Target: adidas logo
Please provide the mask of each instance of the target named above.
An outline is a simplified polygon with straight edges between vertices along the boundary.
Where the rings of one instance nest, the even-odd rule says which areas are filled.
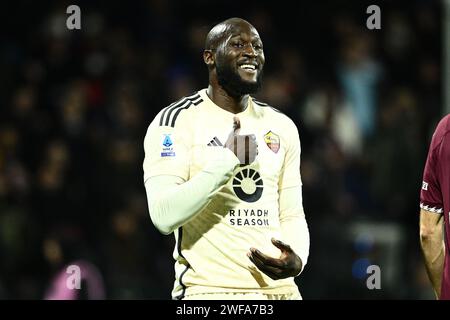
[[[215,137],[206,145],[211,146],[223,146],[223,145],[217,137]]]

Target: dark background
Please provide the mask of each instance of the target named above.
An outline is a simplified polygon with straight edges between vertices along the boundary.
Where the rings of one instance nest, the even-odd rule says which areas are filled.
[[[432,132],[443,114],[442,91],[442,3],[438,1],[313,1],[296,2],[171,1],[151,0],[126,2],[90,1],[67,2],[63,1],[16,1],[1,11],[0,74],[0,299],[43,299],[56,274],[78,259],[90,262],[99,272],[107,299],[169,299],[174,277],[172,254],[174,238],[157,233],[149,217],[142,175],[143,139],[148,125],[159,110],[183,96],[207,86],[207,70],[202,61],[203,38],[214,24],[233,16],[245,18],[257,28],[264,43],[266,58],[264,86],[258,97],[289,115],[298,125],[302,146],[302,168],[304,206],[311,233],[310,262],[297,280],[304,299],[433,299],[421,256],[418,232],[419,195],[422,172]],[[81,9],[81,30],[68,31],[66,27],[66,7],[77,3]],[[381,290],[369,290],[366,286],[366,266],[377,264],[381,271]],[[371,3],[381,7],[381,30],[368,30],[366,9]]]

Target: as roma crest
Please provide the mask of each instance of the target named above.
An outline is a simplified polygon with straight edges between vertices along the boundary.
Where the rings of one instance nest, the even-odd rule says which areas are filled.
[[[270,131],[264,135],[264,140],[269,148],[275,153],[276,153],[279,151],[280,145],[280,140],[279,136],[271,131]]]

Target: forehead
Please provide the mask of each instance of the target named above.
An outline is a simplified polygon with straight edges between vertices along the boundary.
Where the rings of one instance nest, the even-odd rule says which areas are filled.
[[[227,40],[236,37],[247,38],[249,37],[253,39],[256,38],[256,39],[260,39],[260,37],[256,29],[252,26],[248,24],[242,23],[243,24],[238,24],[230,26],[228,33]]]

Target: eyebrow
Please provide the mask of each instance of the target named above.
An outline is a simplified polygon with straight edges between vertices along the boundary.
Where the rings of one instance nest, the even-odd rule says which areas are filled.
[[[241,33],[235,33],[237,34],[233,34],[229,35],[229,37],[225,40],[227,41],[231,40],[233,38],[237,37],[241,37]],[[251,35],[252,40],[257,40],[262,42],[262,41],[258,34],[254,33],[252,34]]]

